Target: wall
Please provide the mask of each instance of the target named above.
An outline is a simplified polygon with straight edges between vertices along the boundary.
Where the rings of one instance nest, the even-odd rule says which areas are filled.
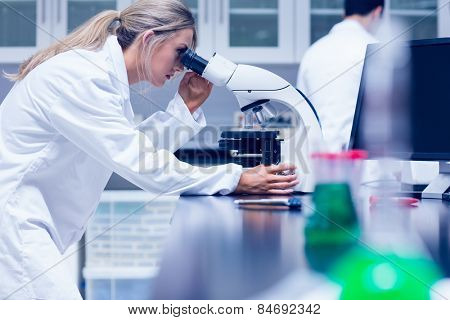
[[[177,90],[180,79],[176,79],[169,82],[162,88],[152,88],[136,85],[131,88],[131,99],[134,110],[136,114],[140,114],[145,118],[159,110],[165,110],[167,104],[172,98]],[[209,125],[217,127],[233,125],[233,116],[235,112],[239,112],[237,102],[232,94],[224,88],[214,88],[210,97],[205,103],[203,108]],[[279,75],[291,83],[295,85],[298,69],[298,65],[292,64],[275,64],[271,65],[259,65],[259,67],[269,70]],[[114,174],[108,185],[107,189],[131,189],[136,187]],[[2,101],[9,91],[13,84],[2,77],[0,79],[0,101]],[[5,64],[0,64],[0,70],[7,72],[13,72],[17,69],[17,65]]]

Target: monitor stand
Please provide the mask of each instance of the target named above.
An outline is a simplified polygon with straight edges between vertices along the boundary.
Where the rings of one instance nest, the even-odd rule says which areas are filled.
[[[428,186],[422,193],[422,198],[427,199],[443,199],[443,195],[450,187],[450,162],[439,162],[439,174]]]

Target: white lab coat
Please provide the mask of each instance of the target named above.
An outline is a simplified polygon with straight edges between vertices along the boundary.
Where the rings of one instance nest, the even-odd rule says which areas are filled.
[[[91,215],[95,210],[102,192],[113,171],[155,195],[191,193],[207,195],[217,193],[228,194],[236,188],[242,171],[241,167],[233,164],[204,169],[190,166],[177,160],[172,153],[206,125],[201,110],[192,116],[178,93],[170,103],[166,112],[158,112],[135,128],[130,100],[129,85],[122,51],[115,36],[111,36],[100,51],[73,50],[56,56],[41,64],[15,85],[3,102],[0,110],[0,298],[39,299],[79,299],[80,295],[75,284],[68,280],[65,270],[53,267],[61,258],[61,253],[81,238]],[[151,140],[142,131],[151,127]]]
[[[334,26],[328,35],[320,39],[309,48],[302,59],[298,76],[297,85],[310,99],[317,110],[322,126],[326,147],[333,151],[341,150],[349,142],[362,71],[367,45],[376,42],[375,38],[357,22],[347,19]]]

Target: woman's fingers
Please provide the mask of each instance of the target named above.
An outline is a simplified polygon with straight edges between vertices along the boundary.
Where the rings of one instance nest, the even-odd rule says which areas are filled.
[[[183,80],[188,81],[189,81],[189,79],[196,76],[196,73],[189,71],[190,72],[186,72],[183,78]]]
[[[299,182],[298,180],[295,180],[291,182],[275,183],[270,184],[269,187],[271,189],[279,189],[283,190],[284,189],[291,189],[296,186]]]
[[[283,190],[277,189],[270,189],[272,190],[268,190],[269,195],[270,194],[279,195],[284,195],[291,194],[295,191],[292,189],[287,189]]]
[[[194,113],[204,102],[209,96],[212,90],[212,86],[209,82],[193,72],[188,72],[190,73],[186,73],[180,84],[178,91],[188,108],[191,113]]]
[[[190,79],[194,76],[195,76],[195,73],[193,72],[186,72],[180,83],[180,86],[183,85],[187,86],[189,82]]]
[[[285,194],[289,194],[293,192],[293,189],[299,182],[296,174],[292,174],[286,175],[286,171],[290,172],[295,170],[295,165],[283,164],[282,165],[266,166],[261,165],[247,171],[242,174],[236,191],[239,193],[254,193]],[[282,172],[285,174],[278,174]]]
[[[291,164],[281,164],[277,165],[273,165],[267,168],[268,172],[272,174],[276,174],[283,173],[286,171],[295,171],[296,167],[295,165]]]
[[[297,175],[295,174],[293,175],[289,175],[285,176],[281,175],[270,175],[270,177],[268,177],[268,181],[272,183],[276,183],[291,182],[297,180]]]
[[[205,93],[203,94],[206,94],[206,92],[210,92],[212,90],[212,86],[210,82],[205,79],[199,76],[195,76],[190,79],[190,83],[195,90],[204,91]]]

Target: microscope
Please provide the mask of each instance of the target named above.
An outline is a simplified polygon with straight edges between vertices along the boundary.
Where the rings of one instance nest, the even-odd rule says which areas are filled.
[[[231,155],[233,163],[239,164],[246,168],[262,165],[269,165],[283,163],[295,164],[300,182],[295,191],[312,192],[314,187],[313,171],[309,160],[311,152],[316,150],[322,143],[323,139],[320,121],[314,108],[306,96],[276,74],[254,66],[236,64],[221,56],[217,53],[208,61],[199,56],[191,49],[187,49],[182,55],[181,62],[186,68],[195,72],[215,85],[220,87],[224,86],[234,94],[244,115],[244,127],[222,132],[219,147]],[[288,128],[274,128],[267,125],[279,112],[269,102],[275,102],[287,106],[294,114],[296,124]]]

